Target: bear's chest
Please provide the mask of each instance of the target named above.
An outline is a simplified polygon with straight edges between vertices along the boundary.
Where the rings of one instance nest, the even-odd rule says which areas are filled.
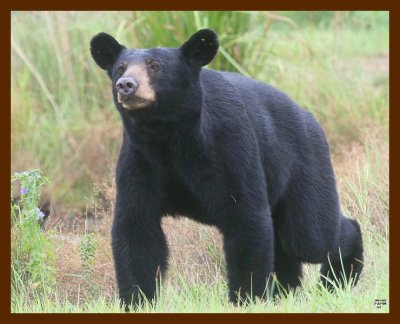
[[[190,179],[186,173],[185,178],[183,178],[174,172],[166,175],[161,183],[161,190],[163,194],[164,210],[164,214],[182,216],[184,216],[209,225],[215,225],[217,224],[215,216],[210,211],[209,206],[204,202],[206,201],[201,180],[194,175]]]
[[[204,148],[199,138],[192,133],[183,131],[179,132],[173,127],[168,130],[163,127],[157,130],[152,129],[142,133],[134,137],[134,142],[137,150],[141,152],[145,157],[147,161],[155,167],[165,168],[174,171],[189,166],[197,165],[200,163],[204,164],[204,158],[206,155]]]

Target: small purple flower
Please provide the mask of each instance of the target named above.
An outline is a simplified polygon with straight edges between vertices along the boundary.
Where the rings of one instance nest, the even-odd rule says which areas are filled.
[[[42,211],[38,211],[38,219],[39,221],[44,220],[42,219],[46,216],[45,215]]]
[[[22,195],[27,194],[29,190],[26,188],[21,188],[20,193]]]

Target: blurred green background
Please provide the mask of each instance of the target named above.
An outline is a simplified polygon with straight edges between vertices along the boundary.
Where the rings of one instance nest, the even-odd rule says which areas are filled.
[[[187,12],[152,12],[12,12],[12,77],[11,82],[12,172],[35,168],[41,168],[51,181],[44,198],[72,212],[82,210],[93,196],[95,183],[112,174],[121,141],[122,124],[112,102],[110,83],[105,73],[96,66],[89,53],[89,41],[97,33],[103,31],[112,35],[128,47],[177,47],[199,28],[207,27],[215,30],[219,35],[221,46],[219,54],[208,68],[236,71],[270,84],[284,91],[300,105],[315,114],[326,132],[333,153],[339,156],[345,152],[346,145],[355,142],[362,143],[365,127],[377,127],[387,134],[388,114],[388,25],[389,17],[388,12]]]

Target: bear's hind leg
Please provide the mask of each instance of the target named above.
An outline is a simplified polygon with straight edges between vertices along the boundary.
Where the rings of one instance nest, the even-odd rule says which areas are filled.
[[[336,251],[329,252],[328,260],[323,263],[320,270],[321,280],[324,287],[333,292],[335,286],[342,288],[346,286],[346,284],[350,283],[354,285],[358,282],[363,266],[363,248],[362,237],[359,225],[355,220],[351,220],[342,216],[340,224],[339,245]]]
[[[235,304],[246,304],[249,298],[253,299],[257,297],[263,298],[267,297],[272,280],[271,276],[273,269],[273,233],[271,224],[243,224],[234,229],[224,233],[224,246],[227,264],[230,301]]]
[[[301,262],[294,257],[290,257],[283,249],[277,237],[275,237],[275,253],[274,270],[276,277],[278,281],[275,285],[273,293],[275,295],[285,295],[291,289],[295,289],[301,285],[302,269]]]

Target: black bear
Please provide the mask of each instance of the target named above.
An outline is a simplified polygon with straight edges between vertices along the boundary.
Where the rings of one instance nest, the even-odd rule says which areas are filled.
[[[347,281],[357,282],[363,266],[363,249],[361,232],[357,222],[344,217],[340,210],[338,195],[327,142],[322,130],[312,114],[300,108],[285,94],[268,85],[235,73],[222,72],[201,68],[212,61],[218,50],[219,44],[216,33],[208,28],[197,32],[178,48],[127,49],[107,33],[100,33],[91,40],[91,54],[96,63],[107,72],[112,81],[112,91],[115,105],[121,116],[124,128],[123,139],[116,171],[116,201],[112,232],[112,247],[120,298],[123,303],[138,305],[141,291],[149,299],[155,298],[157,277],[166,272],[168,251],[165,237],[160,224],[164,215],[183,215],[202,223],[216,226],[222,232],[227,268],[230,300],[235,303],[245,299],[266,296],[273,272],[281,288],[296,288],[300,283],[302,262],[321,263],[321,282],[330,289]]]

